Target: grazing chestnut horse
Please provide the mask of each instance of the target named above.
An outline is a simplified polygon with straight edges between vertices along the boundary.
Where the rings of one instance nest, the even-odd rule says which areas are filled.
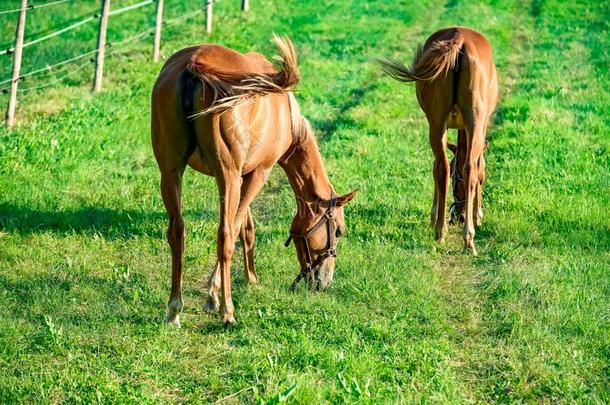
[[[465,184],[465,199],[464,250],[476,255],[476,250],[474,244],[475,226],[473,210],[474,205],[480,206],[482,189],[480,183],[487,126],[498,100],[498,85],[495,65],[492,58],[492,46],[482,34],[464,27],[442,29],[429,37],[423,47],[418,49],[412,67],[408,68],[400,62],[390,59],[379,60],[385,71],[395,79],[406,82],[415,81],[418,101],[428,120],[430,144],[435,157],[434,170],[435,189],[431,217],[437,240],[443,242],[447,232],[447,225],[445,220],[446,198],[449,180],[449,165],[446,154],[447,140],[447,128],[455,128],[464,140],[463,144],[458,141],[458,148],[465,150],[464,163],[455,173],[462,173]]]
[[[220,312],[226,325],[235,322],[231,291],[230,265],[237,238],[242,240],[246,280],[250,283],[258,282],[253,263],[254,225],[249,206],[264,184],[276,162],[282,167],[289,179],[297,200],[297,213],[293,219],[290,234],[294,240],[301,271],[294,284],[304,277],[316,289],[324,289],[332,280],[338,239],[345,231],[343,205],[355,197],[355,192],[338,197],[328,179],[315,137],[307,120],[300,115],[298,105],[290,90],[297,84],[299,77],[296,52],[290,40],[276,37],[275,42],[281,53],[281,65],[278,69],[262,55],[254,52],[242,54],[218,45],[208,44],[190,47],[177,52],[165,63],[152,91],[152,144],[161,175],[161,193],[169,218],[167,237],[172,253],[172,284],[166,319],[168,323],[180,325],[179,316],[183,307],[182,291],[182,258],[184,247],[184,225],[181,209],[181,180],[187,164],[195,170],[215,178],[220,199],[220,221],[217,237],[217,263],[209,281],[206,309]]]

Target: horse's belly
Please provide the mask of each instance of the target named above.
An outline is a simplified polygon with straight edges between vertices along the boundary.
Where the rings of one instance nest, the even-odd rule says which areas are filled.
[[[449,114],[447,121],[447,128],[461,129],[465,129],[465,125],[464,122],[463,117],[460,111],[454,106]]]

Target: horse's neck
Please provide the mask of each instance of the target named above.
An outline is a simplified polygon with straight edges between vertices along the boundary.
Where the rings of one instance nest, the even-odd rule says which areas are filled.
[[[310,211],[315,215],[315,210],[319,209],[319,202],[328,200],[331,196],[332,187],[328,178],[316,140],[310,129],[306,134],[299,144],[295,146],[295,150],[283,164],[283,168],[287,175],[296,197],[299,212]]]

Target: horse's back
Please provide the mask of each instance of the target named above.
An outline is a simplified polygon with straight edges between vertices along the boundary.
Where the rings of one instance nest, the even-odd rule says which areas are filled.
[[[153,94],[165,88],[177,86],[181,74],[191,69],[201,70],[224,77],[237,77],[250,76],[254,74],[272,74],[277,72],[272,63],[261,54],[256,52],[250,52],[246,54],[242,54],[234,50],[215,44],[202,44],[181,49],[172,55],[165,63],[157,79]]]
[[[270,75],[277,72],[272,63],[265,58],[262,54],[255,52],[244,54],[222,46],[213,44],[205,44],[197,47],[193,50],[188,65],[188,69],[194,72],[201,72],[210,73],[225,79],[238,79],[254,75]]]

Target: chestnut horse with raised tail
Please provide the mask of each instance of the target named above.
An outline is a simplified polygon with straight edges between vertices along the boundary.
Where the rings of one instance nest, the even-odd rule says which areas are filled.
[[[255,284],[258,279],[253,264],[254,224],[249,206],[266,181],[273,166],[278,162],[288,177],[297,201],[297,213],[293,219],[290,234],[294,240],[301,271],[294,284],[303,277],[315,289],[323,289],[332,281],[338,239],[345,231],[343,205],[354,197],[355,192],[342,196],[337,196],[327,176],[314,134],[307,120],[301,116],[296,100],[291,91],[299,80],[297,56],[292,43],[288,39],[274,38],[281,55],[279,66],[275,66],[259,53],[242,54],[222,46],[209,44],[190,47],[177,52],[165,64],[156,81],[152,94],[152,144],[161,175],[161,195],[170,220],[167,235],[172,254],[172,281],[166,321],[180,326],[180,314],[183,307],[182,280],[184,241],[184,223],[181,210],[181,184],[186,164],[200,172],[215,178],[219,192],[220,216],[217,238],[217,263],[209,279],[206,309],[220,312],[225,324],[235,323],[231,289],[230,265],[237,238],[242,240],[246,281]]]
[[[457,150],[465,153],[457,161],[464,161],[462,167],[456,167],[456,181],[463,180],[465,200],[454,202],[464,206],[464,249],[476,255],[474,242],[475,224],[479,224],[482,218],[481,204],[484,175],[484,161],[483,156],[487,127],[498,100],[498,82],[490,43],[482,34],[464,27],[441,29],[429,37],[423,47],[419,47],[411,69],[396,60],[386,58],[379,61],[387,73],[397,80],[407,82],[415,81],[418,101],[428,120],[430,144],[435,157],[434,170],[435,189],[431,215],[431,221],[435,228],[436,239],[442,243],[447,233],[446,214],[446,197],[449,180],[449,163],[446,156],[447,140],[447,128],[455,128],[459,132]]]

